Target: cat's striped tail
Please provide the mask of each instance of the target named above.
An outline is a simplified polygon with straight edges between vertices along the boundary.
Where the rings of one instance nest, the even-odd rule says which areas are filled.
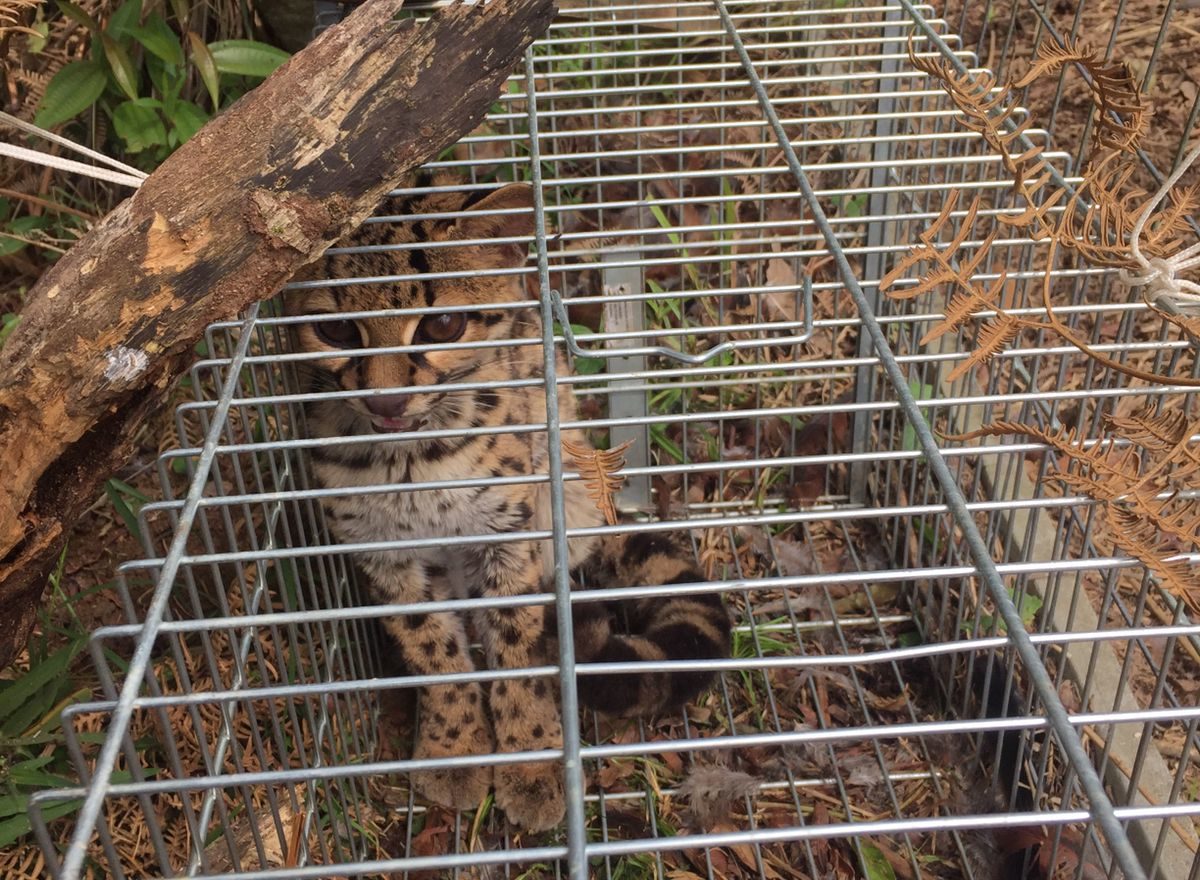
[[[698,593],[633,599],[619,603],[577,602],[573,604],[575,652],[580,662],[648,662],[728,658],[730,650],[730,620],[719,593]],[[580,567],[588,587],[669,585],[701,582],[707,580],[694,564],[691,551],[680,546],[671,534],[643,532],[604,540],[589,562]],[[577,683],[581,705],[611,716],[646,716],[675,710],[708,688],[715,675],[710,671],[649,671],[642,673],[618,673],[578,676]]]

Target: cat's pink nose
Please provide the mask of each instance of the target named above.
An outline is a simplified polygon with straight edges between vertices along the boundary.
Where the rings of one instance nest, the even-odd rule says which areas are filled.
[[[404,415],[409,401],[409,395],[378,395],[365,398],[365,405],[371,414],[385,418],[398,418]]]

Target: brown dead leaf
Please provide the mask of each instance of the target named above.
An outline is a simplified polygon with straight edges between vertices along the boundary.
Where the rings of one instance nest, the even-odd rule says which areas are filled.
[[[757,864],[753,847],[749,844],[728,844],[721,849],[732,853],[740,864],[752,871],[757,871]],[[711,827],[712,833],[733,833],[741,830],[731,823],[727,822],[720,822]]]
[[[684,771],[683,756],[678,752],[670,751],[659,754],[660,759],[667,768],[675,775],[681,775]]]
[[[768,286],[787,288],[789,290],[773,291],[764,294],[764,300],[767,307],[764,317],[789,322],[800,321],[798,284],[797,276],[790,262],[781,258],[773,258],[768,261],[766,272]]]
[[[762,528],[754,527],[743,527],[738,529],[738,535],[748,543],[755,552],[766,559],[774,559],[782,576],[797,576],[816,573],[820,570],[811,547],[778,536],[774,540],[770,540]]]
[[[602,791],[609,792],[614,791],[616,783],[623,780],[633,772],[634,768],[631,763],[612,760],[605,763],[596,775],[597,784]]]
[[[450,852],[449,839],[451,830],[453,826],[451,815],[441,807],[431,807],[426,815],[426,822],[421,831],[413,837],[410,849],[411,855],[419,857],[441,855]]]

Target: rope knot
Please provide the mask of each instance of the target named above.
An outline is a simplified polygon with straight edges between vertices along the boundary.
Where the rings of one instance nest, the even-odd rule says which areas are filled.
[[[1136,266],[1122,268],[1119,273],[1120,282],[1129,290],[1139,287],[1143,288],[1142,298],[1149,304],[1174,306],[1177,310],[1200,308],[1200,284],[1179,277],[1181,272],[1200,264],[1200,243],[1196,243],[1170,256],[1149,258],[1141,252],[1142,235],[1155,209],[1167,196],[1184,173],[1200,155],[1200,145],[1197,145],[1162,184],[1154,196],[1143,208],[1130,233],[1129,249]]]

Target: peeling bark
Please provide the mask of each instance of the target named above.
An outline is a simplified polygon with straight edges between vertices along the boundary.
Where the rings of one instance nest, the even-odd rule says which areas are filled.
[[[531,41],[545,30],[553,13],[553,0],[503,0],[446,7],[423,25],[395,18],[398,0],[372,0],[305,48],[256,89],[196,134],[52,268],[30,293],[18,328],[0,351],[0,665],[7,663],[22,646],[48,573],[73,522],[94,499],[102,480],[128,458],[134,430],[188,366],[192,347],[207,325],[268,296],[365,218],[402,175],[476,127]]]

